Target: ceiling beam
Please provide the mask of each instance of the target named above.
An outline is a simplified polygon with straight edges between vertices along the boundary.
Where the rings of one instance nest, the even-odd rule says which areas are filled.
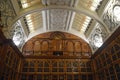
[[[101,18],[97,15],[98,14],[92,11],[81,7],[82,8],[75,8],[77,7],[72,8],[74,7],[62,6],[55,5],[53,6],[47,6],[35,5],[37,6],[32,6],[28,8],[24,9],[21,9],[19,13],[15,18],[12,23],[12,25],[19,19],[22,17],[26,16],[26,15],[34,12],[38,12],[46,10],[57,9],[62,9],[69,10],[75,12],[79,14],[83,14],[90,17],[95,20],[103,26],[105,30],[109,33],[109,30],[107,29],[105,23],[101,20],[103,19],[99,19]]]

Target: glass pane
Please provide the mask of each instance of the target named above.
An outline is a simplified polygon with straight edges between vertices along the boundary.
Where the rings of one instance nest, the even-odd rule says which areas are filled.
[[[57,62],[56,62],[54,63],[53,63],[52,67],[57,67]]]
[[[67,80],[72,80],[72,75],[67,75]]]
[[[92,75],[88,75],[88,80],[93,80],[93,76]]]
[[[112,77],[111,75],[111,80],[116,80],[116,78],[114,74]]]
[[[57,68],[52,68],[52,72],[57,72]]]
[[[111,68],[110,66],[109,71],[111,75],[114,74],[114,70],[112,66]]]
[[[22,72],[27,72],[28,68],[23,68]]]
[[[34,68],[29,68],[29,72],[34,72]]]
[[[115,68],[116,72],[120,72],[120,65],[119,64],[115,64]]]
[[[91,72],[92,71],[91,68],[87,68],[87,72]]]
[[[66,65],[67,63],[67,67],[71,67],[72,63],[71,65],[71,62],[67,62]]]
[[[111,49],[111,53],[114,54],[115,53],[114,48],[113,46]]]
[[[49,68],[44,68],[44,72],[49,72]]]
[[[38,67],[43,67],[43,62],[39,62],[38,65]]]
[[[30,62],[30,67],[34,67],[34,62]]]
[[[60,75],[59,78],[59,80],[64,80],[64,75]]]
[[[82,76],[82,80],[87,80],[87,79],[86,75],[82,75],[81,78]]]
[[[120,79],[120,73],[117,73],[117,76],[118,80]]]
[[[38,68],[38,72],[42,72],[42,69],[44,68]]]
[[[105,71],[106,72],[106,76],[109,76],[109,72],[107,68]]]
[[[67,72],[72,72],[72,68],[67,68]]]
[[[115,43],[114,47],[116,51],[120,50],[120,46],[116,44]]]
[[[83,62],[81,62],[80,65],[81,67],[85,67],[85,63]]]
[[[49,67],[49,64],[46,62],[45,61],[44,67]]]
[[[59,67],[63,67],[64,66],[64,62],[62,61],[63,62],[59,62]]]
[[[37,75],[37,80],[42,80],[42,75]]]
[[[52,75],[52,80],[57,80],[58,79],[58,75]]]
[[[73,72],[78,72],[78,68],[73,68]]]
[[[59,72],[64,72],[64,69],[63,68],[59,68]]]
[[[24,62],[23,66],[26,67],[28,67],[28,62]]]
[[[102,60],[105,60],[105,55],[103,53],[101,56]]]
[[[28,80],[33,80],[33,75],[29,75],[28,78]]]
[[[117,54],[118,58],[120,58],[120,50]]]
[[[22,75],[22,80],[26,80],[27,78],[27,76],[26,75]]]
[[[49,75],[44,75],[44,80],[49,80],[50,76],[49,78]]]
[[[81,68],[81,72],[86,72],[86,68]]]
[[[78,67],[78,64],[76,60],[74,63],[73,61],[73,66],[76,67]]]
[[[115,55],[112,56],[113,61],[117,59],[117,56]]]
[[[79,80],[79,75],[77,74],[75,75],[74,76],[74,80]]]

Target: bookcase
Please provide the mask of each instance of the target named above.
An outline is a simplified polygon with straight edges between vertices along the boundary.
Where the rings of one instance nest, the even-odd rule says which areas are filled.
[[[97,50],[94,55],[91,55],[91,54],[88,47],[87,49],[86,46],[76,46],[76,48],[74,48],[75,46],[74,43],[72,43],[70,42],[75,40],[71,39],[71,41],[67,40],[63,41],[62,45],[66,46],[64,43],[68,45],[68,46],[73,45],[74,45],[71,49],[74,49],[71,51],[69,51],[69,48],[61,48],[64,50],[58,51],[54,49],[52,50],[54,51],[50,51],[49,48],[53,49],[49,46],[48,50],[45,51],[43,50],[39,52],[44,52],[38,55],[38,44],[34,51],[35,54],[27,56],[23,56],[22,54],[12,42],[11,40],[7,40],[7,39],[3,42],[0,41],[0,80],[119,80],[120,78],[120,34],[117,36],[113,37],[109,39],[104,43],[102,47]],[[81,47],[83,51],[81,52],[80,52],[79,48]],[[49,42],[53,42],[55,41],[49,40],[47,41]],[[85,52],[86,50],[83,50],[86,48],[89,52]],[[42,48],[39,47],[41,50]],[[42,38],[41,42],[43,40]],[[29,52],[30,51],[26,52],[29,53]],[[86,55],[85,53],[86,53],[88,54]],[[1,41],[1,37],[0,39]]]
[[[21,75],[22,73],[21,80],[93,80],[93,71],[92,64],[90,60],[91,59],[25,59],[23,62],[21,69]]]
[[[0,80],[18,80],[19,72],[20,62],[21,58],[19,54],[17,54],[19,53],[15,51],[13,47],[9,44],[5,43],[7,44],[1,46],[0,55]]]
[[[112,40],[109,44],[98,53],[97,54],[97,55],[93,57],[94,59],[94,63],[93,63],[95,67],[95,71],[93,72],[95,72],[96,80],[119,80],[120,78],[120,44],[117,39],[119,38],[120,36],[119,36],[117,37],[116,38],[116,39]]]

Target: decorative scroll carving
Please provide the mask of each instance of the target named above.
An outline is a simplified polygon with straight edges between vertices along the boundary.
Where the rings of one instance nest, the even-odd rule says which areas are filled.
[[[22,47],[24,42],[25,42],[25,37],[24,39],[25,36],[23,32],[22,27],[20,23],[20,21],[19,21],[15,23],[10,30],[10,32],[9,32],[11,35],[11,37],[16,45],[19,49]]]
[[[114,31],[115,28],[118,27],[120,21],[118,19],[115,15],[114,12],[114,8],[116,5],[120,5],[120,1],[118,0],[111,0],[111,3],[109,3],[107,8],[104,14],[103,15],[103,20],[107,25],[110,31]]]
[[[16,15],[16,14],[13,7],[11,2],[9,1],[11,0],[0,0],[0,10],[1,20],[0,25],[2,25],[4,27],[8,27],[11,23],[13,20],[13,19]]]
[[[65,39],[65,35],[63,33],[59,32],[55,32],[51,34],[50,37],[52,39]]]
[[[103,37],[107,36],[105,35],[105,31],[104,33],[100,27],[100,25],[99,25],[97,26],[96,27],[94,31],[93,31],[91,35],[89,40],[90,44],[92,47],[93,51],[97,50],[103,43]]]
[[[47,56],[53,56],[53,52],[63,52],[63,55],[61,56],[74,56],[83,57],[83,56],[87,57],[87,58],[91,56],[91,50],[88,44],[79,38],[78,40],[78,38],[74,38],[76,36],[71,35],[73,34],[68,34],[57,32],[60,33],[56,35],[56,32],[51,33],[53,32],[50,33],[52,34],[46,33],[42,35],[44,35],[48,34],[50,36],[43,38],[45,37],[38,37],[41,36],[41,35],[34,37],[30,40],[27,42],[26,43],[23,48],[23,55],[32,55]],[[68,38],[69,36],[69,35],[73,36],[74,37],[72,38]],[[61,36],[59,39],[58,35]],[[55,38],[58,37],[57,39]],[[65,37],[67,38],[64,38]],[[40,45],[37,45],[38,44]]]

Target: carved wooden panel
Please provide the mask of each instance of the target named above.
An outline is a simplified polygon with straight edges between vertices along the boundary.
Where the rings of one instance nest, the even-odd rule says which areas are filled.
[[[54,51],[59,51],[63,52],[63,56],[83,56],[90,57],[91,55],[91,50],[89,45],[87,44],[89,43],[87,43],[80,38],[74,35],[66,33],[60,32],[48,32],[50,33],[45,33],[34,37],[27,42],[26,43],[23,48],[23,55],[44,55],[49,56],[47,55],[52,55]],[[45,34],[45,38],[44,36]],[[49,35],[46,35],[47,34]]]

